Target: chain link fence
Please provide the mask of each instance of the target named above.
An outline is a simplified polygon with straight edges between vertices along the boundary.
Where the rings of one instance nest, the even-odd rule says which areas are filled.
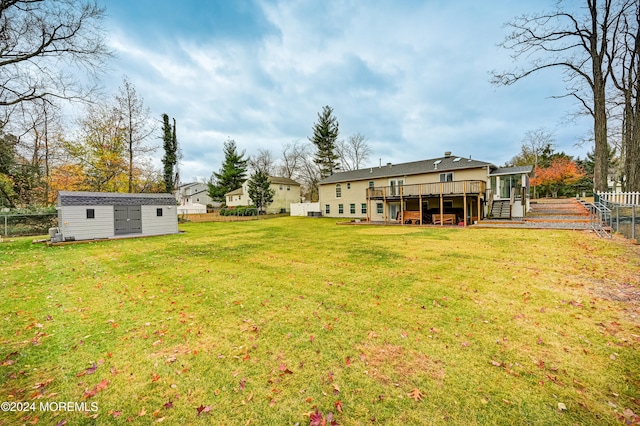
[[[640,242],[640,205],[618,203],[610,201],[601,194],[595,194],[595,201],[606,207],[610,212],[608,213],[607,224],[611,227],[612,231],[619,233],[630,239],[634,239],[638,242]]]
[[[48,235],[49,228],[58,227],[58,218],[57,213],[32,213],[30,214],[4,214],[0,215],[0,227],[2,227],[2,237],[23,236]]]
[[[611,215],[612,229],[616,232],[623,234],[626,237],[640,242],[640,206],[630,205],[632,206],[608,203],[608,206],[611,210]]]

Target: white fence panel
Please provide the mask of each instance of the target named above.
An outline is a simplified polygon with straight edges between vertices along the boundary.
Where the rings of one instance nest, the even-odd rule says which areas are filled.
[[[290,203],[290,216],[308,216],[308,212],[321,212],[320,207],[320,202],[314,203]]]
[[[598,192],[597,194],[601,199],[611,203],[621,204],[622,205],[633,205],[640,206],[640,192],[613,193]]]

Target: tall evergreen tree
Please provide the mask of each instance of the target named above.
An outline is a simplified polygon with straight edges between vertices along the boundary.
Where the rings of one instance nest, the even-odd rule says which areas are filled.
[[[165,191],[169,193],[173,191],[176,184],[175,176],[175,172],[177,168],[178,154],[177,139],[175,129],[175,118],[173,127],[170,125],[168,114],[162,114],[163,121],[163,125],[162,129],[163,133],[163,146],[165,153],[162,160],[163,166],[163,175],[165,186]]]
[[[324,106],[322,112],[318,114],[318,121],[313,127],[313,136],[308,139],[315,145],[316,149],[314,156],[314,162],[319,165],[320,173],[320,179],[323,179],[333,174],[335,170],[341,165],[338,162],[339,156],[336,150],[336,143],[339,133],[339,124],[336,117],[333,114],[333,109],[328,106]]]
[[[218,173],[214,172],[209,182],[209,194],[211,198],[217,201],[224,201],[225,194],[241,187],[243,183],[246,179],[247,165],[248,160],[244,158],[245,152],[238,153],[236,142],[229,138],[224,144],[224,151],[225,159],[221,169]]]
[[[270,183],[269,176],[265,173],[259,170],[258,169],[251,177],[248,183],[248,194],[256,208],[261,212],[265,210],[267,206],[273,202],[273,198],[275,194],[274,190],[270,188]]]

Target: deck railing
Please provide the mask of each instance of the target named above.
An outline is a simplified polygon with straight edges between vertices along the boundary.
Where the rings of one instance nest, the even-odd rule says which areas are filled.
[[[379,198],[410,197],[447,195],[482,194],[486,191],[486,181],[468,180],[466,181],[440,182],[431,183],[411,184],[367,188],[367,198]]]

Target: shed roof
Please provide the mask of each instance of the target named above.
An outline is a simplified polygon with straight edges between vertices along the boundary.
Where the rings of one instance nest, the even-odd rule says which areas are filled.
[[[140,194],[124,193],[102,192],[68,191],[58,191],[58,206],[81,206],[104,205],[176,205],[176,200],[172,194],[164,193],[148,193]]]

